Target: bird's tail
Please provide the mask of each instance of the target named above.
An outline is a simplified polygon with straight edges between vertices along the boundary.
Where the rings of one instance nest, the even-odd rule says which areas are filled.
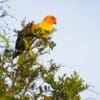
[[[15,51],[13,54],[13,60],[15,58],[23,52]]]

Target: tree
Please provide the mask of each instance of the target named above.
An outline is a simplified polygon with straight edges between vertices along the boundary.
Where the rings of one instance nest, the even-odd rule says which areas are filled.
[[[34,40],[32,45],[30,49],[23,52],[15,59],[13,59],[13,51],[10,49],[8,37],[4,36],[5,35],[0,35],[0,39],[2,39],[5,43],[6,44],[5,49],[3,54],[0,54],[0,100],[40,100],[38,99],[45,100],[81,100],[80,93],[88,88],[88,85],[84,83],[83,79],[81,78],[80,77],[76,71],[75,71],[69,76],[67,76],[64,72],[62,76],[58,76],[58,79],[55,79],[55,75],[61,66],[56,64],[54,60],[52,59],[48,62],[48,66],[46,66],[40,62],[39,58],[47,53],[49,57],[49,52],[51,52],[56,45],[56,44],[52,39],[51,37],[50,37],[46,39],[41,39],[37,38]],[[26,41],[25,45],[28,45]],[[24,27],[22,28],[25,28],[25,24]]]

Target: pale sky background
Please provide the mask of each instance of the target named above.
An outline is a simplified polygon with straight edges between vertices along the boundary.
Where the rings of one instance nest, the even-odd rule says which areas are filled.
[[[56,16],[58,21],[57,22],[56,28],[58,31],[53,34],[53,39],[57,44],[57,45],[54,50],[51,54],[51,58],[52,56],[58,64],[61,64],[65,66],[65,67],[60,70],[59,73],[60,75],[64,72],[68,73],[72,73],[75,69],[80,75],[87,83],[92,85],[91,88],[92,89],[98,93],[99,94],[96,94],[90,91],[85,91],[87,92],[82,93],[83,100],[88,97],[92,97],[86,100],[100,100],[100,81],[99,77],[100,73],[100,0],[9,0],[9,3],[12,9],[11,12],[17,19],[17,21],[12,20],[10,23],[13,29],[14,28],[20,28],[20,21],[22,21],[24,17],[26,17],[28,21],[32,21],[34,19],[35,22],[38,22],[42,20],[44,16],[48,15],[52,15]],[[91,98],[93,98],[95,99],[91,99]]]

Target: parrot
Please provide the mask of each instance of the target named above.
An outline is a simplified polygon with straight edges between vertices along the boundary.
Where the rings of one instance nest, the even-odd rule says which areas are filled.
[[[21,53],[25,50],[29,50],[33,42],[34,38],[37,39],[35,38],[40,39],[47,39],[54,30],[54,29],[53,25],[56,24],[56,18],[54,16],[50,15],[49,15],[45,17],[44,18],[41,22],[37,23],[36,24],[32,22],[27,24],[22,30],[18,32],[18,34],[15,46],[15,50],[13,58],[17,57],[18,55],[23,54]]]
[[[22,33],[18,35],[28,36],[26,35],[31,34],[32,36],[32,34],[36,37],[40,39],[40,38],[43,39],[45,38],[46,40],[54,30],[54,29],[53,25],[56,24],[56,17],[52,16],[53,15],[49,15],[45,17],[44,18],[41,22],[37,23],[36,24],[31,22],[30,24],[29,22],[21,32]]]

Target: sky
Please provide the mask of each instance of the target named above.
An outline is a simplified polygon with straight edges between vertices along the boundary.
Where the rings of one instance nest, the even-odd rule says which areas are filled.
[[[100,73],[100,0],[9,0],[9,4],[11,7],[11,12],[16,18],[16,20],[9,21],[10,24],[12,28],[16,28],[19,29],[20,27],[20,22],[25,18],[29,21],[35,20],[33,21],[38,22],[40,22],[43,18],[44,16],[49,15],[53,15],[57,17],[57,23],[56,27],[57,31],[53,35],[53,39],[56,43],[57,44],[54,50],[51,54],[51,57],[59,64],[66,66],[62,68],[61,69],[58,74],[67,73],[72,73],[75,69],[79,74],[87,83],[91,85],[91,89],[97,92],[97,94],[88,90],[85,92],[81,94],[83,98],[83,100],[85,100],[85,98],[90,97],[88,100],[100,100],[100,81],[99,77]]]

